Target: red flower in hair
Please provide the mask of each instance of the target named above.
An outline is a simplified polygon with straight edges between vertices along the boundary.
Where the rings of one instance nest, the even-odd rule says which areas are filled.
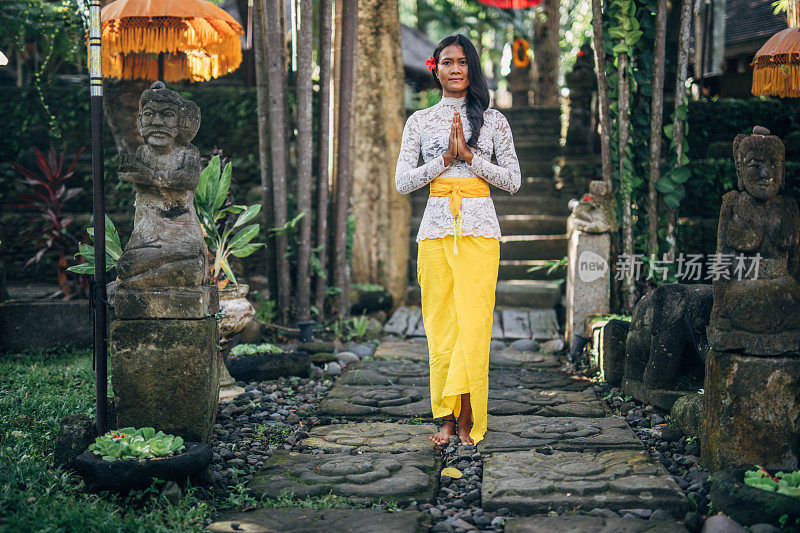
[[[579,50],[576,55],[577,55],[578,59],[579,58],[584,56],[584,52],[581,50]]]
[[[585,195],[584,195],[582,199],[585,201],[591,201],[592,199],[591,195],[587,194]]]
[[[436,62],[435,58],[432,56],[426,61],[426,65],[429,71],[433,71],[436,66]]]

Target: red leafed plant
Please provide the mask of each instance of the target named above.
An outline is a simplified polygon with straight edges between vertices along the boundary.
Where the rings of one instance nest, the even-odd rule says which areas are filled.
[[[22,242],[32,242],[39,247],[35,255],[26,262],[26,267],[32,263],[40,261],[44,254],[51,250],[58,255],[56,270],[59,287],[65,299],[72,297],[66,273],[68,258],[72,257],[72,249],[77,247],[77,240],[67,229],[72,222],[71,218],[62,214],[64,204],[83,190],[79,187],[67,188],[66,183],[75,173],[75,164],[84,147],[78,151],[68,168],[64,169],[64,152],[59,157],[52,147],[46,155],[34,146],[39,173],[16,163],[12,164],[22,177],[14,180],[25,187],[24,191],[16,196],[12,207],[39,212],[40,216],[33,220],[30,226],[22,232]]]

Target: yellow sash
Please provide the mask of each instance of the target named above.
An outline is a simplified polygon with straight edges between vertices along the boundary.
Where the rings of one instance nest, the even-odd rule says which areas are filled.
[[[450,209],[454,219],[454,254],[458,254],[457,245],[457,239],[461,237],[462,223],[461,203],[463,197],[490,197],[490,189],[488,183],[480,177],[461,177],[439,176],[430,183],[430,197],[450,197]]]

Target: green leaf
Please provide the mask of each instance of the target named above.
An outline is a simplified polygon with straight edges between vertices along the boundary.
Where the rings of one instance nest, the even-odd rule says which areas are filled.
[[[240,258],[246,257],[250,255],[262,247],[266,246],[265,243],[250,243],[238,248],[231,251],[231,255]]]
[[[239,285],[227,260],[228,259],[222,259],[220,262],[221,267],[226,276],[230,281],[236,285]]]
[[[629,49],[628,45],[624,42],[620,42],[613,47],[613,51],[615,54],[619,54],[628,53]]]
[[[228,247],[232,250],[240,248],[248,243],[258,234],[259,228],[259,224],[253,224],[244,228],[235,235],[231,240]]]
[[[248,206],[242,205],[231,205],[222,211],[227,212],[233,214],[238,214],[243,212],[247,207]]]
[[[223,170],[219,183],[217,184],[214,201],[211,207],[215,210],[219,209],[225,201],[230,188],[232,167],[232,163],[228,163]]]
[[[239,217],[233,227],[236,228],[242,226],[247,223],[251,220],[260,212],[261,206],[260,204],[253,204],[255,205],[248,206],[244,212]]]
[[[201,173],[199,181],[195,193],[196,198],[201,205],[208,205],[212,196],[212,182],[217,182],[220,170],[220,157],[217,155],[212,157],[205,169]]]
[[[666,176],[664,176],[656,182],[655,187],[659,192],[664,193],[669,193],[675,190],[675,184]]]
[[[670,173],[670,179],[675,183],[683,183],[687,181],[691,175],[691,171],[686,166],[681,166],[673,169]]]
[[[672,139],[673,137],[673,124],[666,124],[663,129],[665,134],[667,138]]]
[[[669,193],[663,196],[664,201],[666,205],[670,208],[677,208],[680,204],[680,197],[674,193]]]
[[[66,268],[68,271],[78,274],[94,275],[94,265],[92,261],[92,264],[87,263],[83,263]]]

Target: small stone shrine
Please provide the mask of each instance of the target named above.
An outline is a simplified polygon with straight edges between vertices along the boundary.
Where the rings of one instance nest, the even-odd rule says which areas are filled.
[[[116,318],[111,325],[110,338],[111,373],[119,427],[153,427],[166,433],[179,435],[188,441],[209,442],[213,428],[219,387],[217,313],[219,308],[217,287],[208,284],[207,252],[200,223],[193,205],[194,192],[201,170],[200,152],[190,143],[200,126],[200,110],[197,105],[164,86],[162,82],[156,82],[141,94],[137,123],[144,142],[133,154],[121,154],[119,178],[133,184],[136,192],[134,230],[117,265],[119,280],[108,288]]]
[[[756,126],[752,135],[738,135],[732,144],[739,188],[724,195],[719,220],[716,258],[731,258],[718,266],[718,279],[713,280],[713,305],[708,331],[709,351],[706,361],[702,463],[708,469],[750,468],[755,464],[768,468],[791,470],[798,469],[798,446],[800,434],[800,214],[795,199],[779,194],[784,185],[784,144],[765,128]]]

